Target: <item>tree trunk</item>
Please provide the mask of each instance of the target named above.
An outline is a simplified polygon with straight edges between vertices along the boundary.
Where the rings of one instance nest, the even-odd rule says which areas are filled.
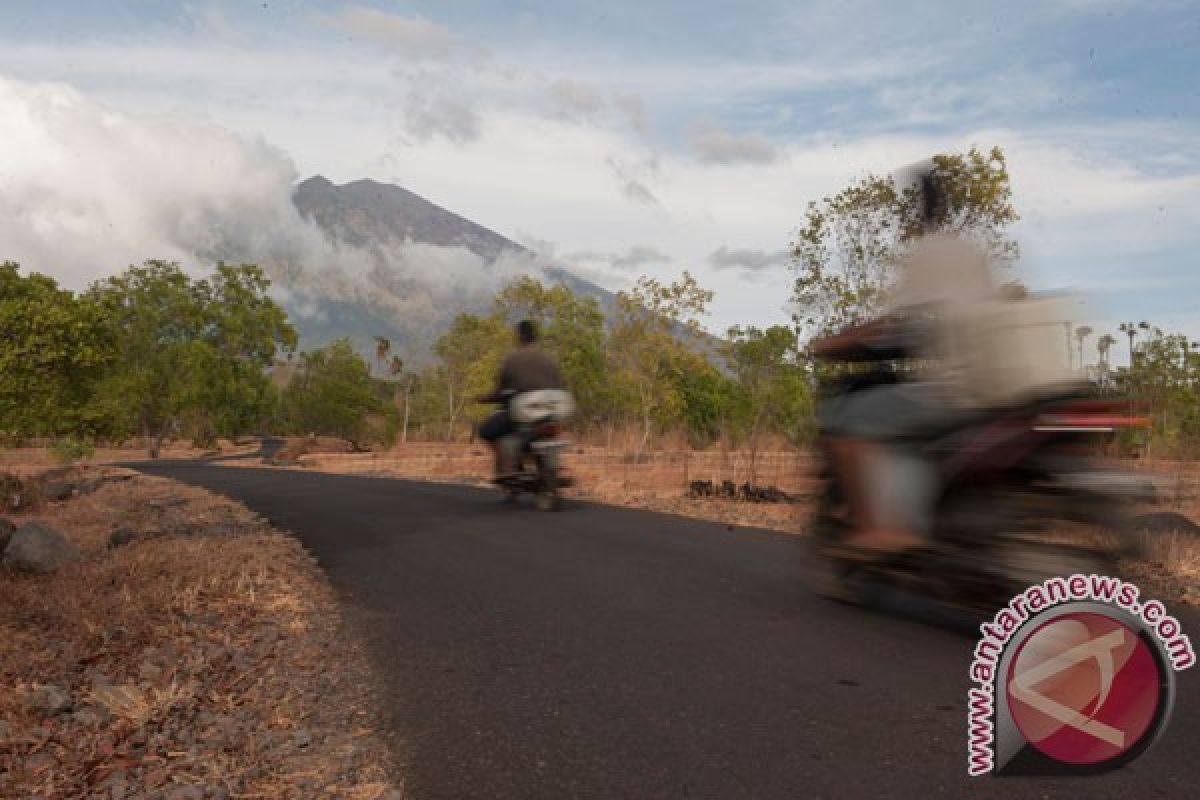
[[[404,408],[402,430],[401,441],[402,445],[407,443],[407,435],[409,420],[410,397],[411,387],[405,389],[404,400]]]

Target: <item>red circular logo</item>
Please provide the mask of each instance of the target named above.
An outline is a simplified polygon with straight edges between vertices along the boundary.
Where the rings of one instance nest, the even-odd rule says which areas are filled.
[[[1071,764],[1088,765],[1112,760],[1131,750],[1149,733],[1159,708],[1162,677],[1157,659],[1139,634],[1117,619],[1102,613],[1081,611],[1059,615],[1033,631],[1021,644],[1010,664],[1006,684],[1011,717],[1026,741],[1051,759]]]

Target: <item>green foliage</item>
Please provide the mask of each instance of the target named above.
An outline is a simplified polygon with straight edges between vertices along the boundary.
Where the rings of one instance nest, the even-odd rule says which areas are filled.
[[[504,356],[512,346],[513,335],[503,318],[497,314],[486,316],[463,314],[456,317],[449,331],[436,341],[434,351],[441,361],[441,366],[426,383],[427,387],[442,392],[445,399],[443,419],[445,423],[448,438],[452,437],[456,428],[463,420],[468,409],[474,408],[477,417],[480,409],[474,401],[476,397],[490,391],[494,384]]]
[[[686,270],[678,282],[666,285],[643,275],[631,291],[618,293],[608,344],[610,396],[616,409],[631,412],[642,428],[641,447],[645,446],[655,426],[669,425],[685,413],[685,396],[681,390],[682,375],[703,369],[708,362],[702,351],[705,339],[699,320],[706,312],[713,295],[711,291],[703,289]]]
[[[1127,435],[1125,446],[1138,448],[1144,454],[1170,455],[1193,457],[1200,451],[1200,344],[1181,334],[1171,334],[1145,322],[1135,326],[1131,323],[1121,328],[1122,332],[1135,332],[1130,338],[1132,366],[1117,372],[1117,386],[1123,394],[1149,409],[1151,424],[1148,430]],[[1134,340],[1138,333],[1144,334],[1144,339],[1135,345]]]
[[[496,297],[494,303],[495,312],[511,325],[522,319],[531,319],[536,323],[541,334],[541,344],[558,363],[565,382],[571,387],[581,412],[578,422],[586,425],[599,421],[607,404],[608,387],[605,351],[605,318],[597,302],[591,298],[581,298],[563,285],[546,286],[531,277],[522,277],[503,288]]]
[[[394,438],[395,412],[380,395],[367,362],[355,352],[349,340],[344,338],[316,351],[300,354],[300,364],[282,397],[286,425],[293,433],[335,436],[360,444],[373,439],[386,441]]]
[[[15,263],[0,263],[0,434],[10,439],[61,434],[91,428],[94,421],[87,404],[100,371],[114,358],[96,307],[59,288],[53,279],[37,273],[21,276]]]
[[[95,401],[113,436],[136,434],[145,436],[153,453],[169,434],[185,435],[204,445],[219,435],[235,435],[252,430],[270,415],[276,396],[265,374],[279,349],[293,349],[297,338],[281,308],[266,295],[270,283],[256,266],[219,264],[211,278],[194,280],[176,263],[149,261],[94,285],[84,299],[99,309],[115,356],[96,387]]]
[[[735,327],[729,330],[725,349],[727,359],[743,398],[735,416],[736,427],[753,451],[757,450],[760,437],[767,432],[781,433],[795,444],[808,440],[813,430],[814,399],[806,366],[796,332],[784,326],[773,326],[764,330],[753,327]]]
[[[869,175],[832,196],[809,204],[804,221],[792,245],[796,280],[793,292],[794,320],[809,333],[825,334],[874,316],[881,308],[885,292],[893,280],[894,265],[908,243],[921,232],[920,197],[915,187],[898,190],[892,178]],[[935,156],[933,177],[944,197],[943,227],[972,238],[1001,262],[1015,258],[1018,248],[1005,232],[1019,218],[1013,206],[1005,156],[999,147],[985,153],[973,148],[966,153]]]

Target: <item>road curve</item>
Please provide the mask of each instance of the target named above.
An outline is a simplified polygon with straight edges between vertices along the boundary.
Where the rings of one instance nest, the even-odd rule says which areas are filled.
[[[835,605],[811,595],[798,579],[804,557],[795,537],[625,509],[575,503],[559,515],[500,505],[497,493],[467,487],[299,472],[159,462],[138,469],[205,487],[238,499],[295,535],[313,552],[339,592],[351,621],[365,636],[385,684],[385,700],[403,758],[406,795],[419,800],[482,798],[844,798],[865,797],[1200,798],[1197,736],[1200,732],[1200,668],[1182,674],[1171,727],[1151,752],[1119,772],[1087,779],[967,778],[965,750],[967,671],[973,641],[961,634]],[[1196,615],[1187,615],[1193,639],[1200,638]]]

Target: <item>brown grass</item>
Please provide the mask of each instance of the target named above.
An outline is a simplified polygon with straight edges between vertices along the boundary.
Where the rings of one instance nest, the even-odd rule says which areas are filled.
[[[235,797],[378,797],[389,785],[389,755],[374,721],[374,703],[364,657],[341,623],[330,588],[300,545],[233,501],[162,479],[141,476],[41,510],[36,516],[62,530],[84,552],[84,559],[52,576],[34,577],[0,573],[0,797],[75,798],[126,790],[130,797],[186,785],[224,791]],[[64,688],[74,700],[74,712],[47,716],[28,707],[30,693],[43,684]],[[117,525],[168,535],[110,550],[106,546],[108,533]]]

